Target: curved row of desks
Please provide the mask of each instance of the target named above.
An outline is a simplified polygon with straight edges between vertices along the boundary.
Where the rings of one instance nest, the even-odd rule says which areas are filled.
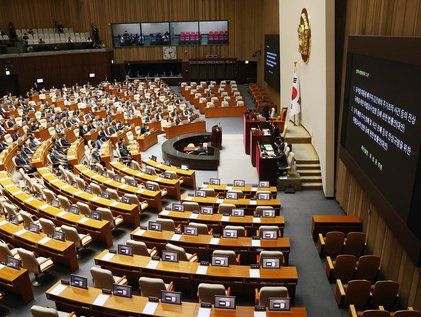
[[[179,168],[175,166],[163,164],[155,161],[151,159],[144,159],[141,161],[147,165],[156,169],[160,170],[161,172],[170,171],[175,171],[178,176],[183,178],[183,184],[191,186],[194,190],[196,187],[195,171],[193,170],[186,170]]]

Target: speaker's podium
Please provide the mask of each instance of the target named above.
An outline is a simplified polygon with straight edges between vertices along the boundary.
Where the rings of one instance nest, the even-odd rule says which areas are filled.
[[[214,125],[212,128],[211,137],[211,145],[216,148],[221,149],[222,141],[222,129],[218,125]]]

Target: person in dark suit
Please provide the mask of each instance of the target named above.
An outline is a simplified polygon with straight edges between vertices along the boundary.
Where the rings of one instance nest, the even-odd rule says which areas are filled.
[[[278,138],[280,135],[280,130],[278,125],[274,124],[272,124],[271,127],[271,133],[272,137],[274,140]]]
[[[267,121],[270,117],[270,115],[269,108],[266,103],[265,103],[262,108],[262,112],[261,114]]]

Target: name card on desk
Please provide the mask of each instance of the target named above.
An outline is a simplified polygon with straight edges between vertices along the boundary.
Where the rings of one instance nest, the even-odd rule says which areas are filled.
[[[197,267],[196,274],[205,275],[207,272],[208,266],[200,265]]]
[[[258,269],[249,269],[249,274],[250,278],[260,278],[260,270]]]
[[[200,307],[198,311],[197,317],[210,317],[212,309],[210,308],[206,308]]]
[[[266,317],[267,315],[266,316],[266,311],[254,311],[254,316],[252,317]]]
[[[158,306],[158,303],[154,302],[148,302],[145,306],[142,312],[142,314],[149,315],[155,315],[155,312]]]
[[[102,260],[107,261],[111,260],[114,256],[116,254],[112,253],[106,253],[102,258]]]
[[[171,241],[179,241],[181,239],[182,235],[180,234],[173,234],[172,238],[171,236]]]
[[[192,213],[189,217],[191,219],[197,219],[199,215],[199,214]]]
[[[256,187],[252,187],[251,190],[253,192],[255,192],[259,189]]]
[[[221,221],[224,222],[229,222],[230,218],[229,216],[222,216]]]
[[[216,204],[222,204],[223,203],[223,199],[217,199],[216,202]]]
[[[56,286],[50,293],[53,295],[57,296],[67,288],[67,285],[61,284],[60,284]]]
[[[252,246],[255,247],[260,247],[261,245],[260,240],[257,240],[253,239],[252,242]]]
[[[250,200],[249,203],[249,205],[257,205],[257,201],[255,200]]]
[[[211,238],[210,243],[210,244],[214,245],[218,245],[220,240],[219,238]]]
[[[39,244],[45,244],[51,240],[53,240],[49,237],[45,237],[38,241]]]
[[[158,267],[159,261],[154,260],[150,260],[147,265],[147,268],[150,269],[156,269],[157,265]]]
[[[261,222],[261,218],[259,217],[253,217],[253,223],[260,223]]]
[[[144,234],[145,232],[145,230],[143,229],[138,229],[135,233],[135,235],[139,235],[140,236]]]
[[[109,297],[109,295],[103,294],[99,294],[93,303],[93,305],[99,306],[103,306],[108,299]]]

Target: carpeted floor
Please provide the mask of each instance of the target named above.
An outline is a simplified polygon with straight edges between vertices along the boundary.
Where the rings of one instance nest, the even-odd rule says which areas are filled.
[[[328,282],[324,269],[324,265],[318,255],[313,241],[310,236],[311,214],[342,214],[341,209],[335,200],[326,200],[321,191],[305,191],[292,194],[278,193],[282,204],[281,214],[286,217],[286,225],[285,236],[290,238],[291,244],[290,264],[298,267],[299,280],[296,295],[295,306],[306,306],[309,317],[347,317],[347,310],[338,310],[334,297],[334,287]],[[233,162],[223,163],[218,175],[217,171],[197,171],[197,185],[207,180],[211,177],[219,177],[228,181],[238,178],[243,179],[252,174],[251,168],[243,149],[242,136],[242,118],[207,119],[207,130],[216,123],[220,123],[223,130],[223,158]],[[20,317],[31,316],[30,307],[34,304],[53,307],[54,303],[46,299],[44,292],[59,279],[68,279],[69,275],[65,266],[57,265],[52,273],[44,276],[39,287],[34,287],[35,301],[27,305],[23,305],[21,301],[13,296],[7,296],[0,304],[0,316],[13,316]],[[82,253],[79,260],[80,268],[76,274],[87,276],[91,282],[89,270],[94,264],[94,259],[105,247],[95,242],[86,252]],[[127,240],[132,229],[129,225],[113,232],[114,246]],[[166,138],[160,135],[158,144],[149,149],[146,153],[142,153],[143,158],[154,154],[161,160],[161,145]],[[156,218],[156,214],[145,212],[142,217],[143,225],[149,220]],[[165,199],[164,206],[173,201]],[[235,165],[235,169],[226,168]],[[245,90],[242,86],[243,95]]]

